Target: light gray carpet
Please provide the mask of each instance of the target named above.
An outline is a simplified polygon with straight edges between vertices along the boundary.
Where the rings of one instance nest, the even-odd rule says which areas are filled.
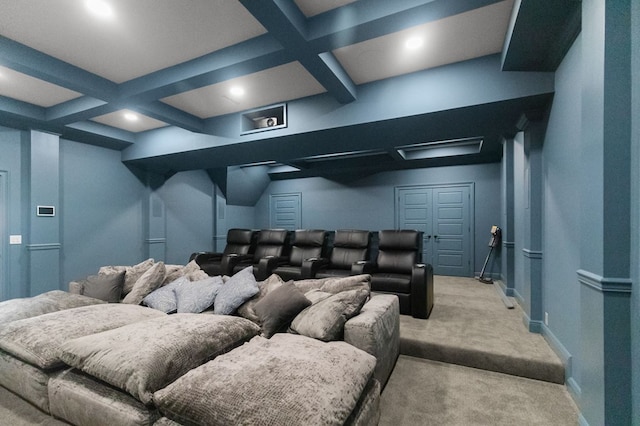
[[[562,385],[434,361],[401,355],[381,397],[381,414],[380,426],[407,426],[436,425],[440,426],[497,425],[551,425],[558,426],[578,424],[578,416],[576,407],[564,386]]]
[[[519,306],[514,309],[507,309],[494,285],[481,283],[474,279],[442,276],[434,276],[434,308],[428,320],[420,320],[405,315],[401,315],[401,354],[472,367],[558,383],[564,383],[564,365],[540,334],[530,333],[522,322],[523,313]]]

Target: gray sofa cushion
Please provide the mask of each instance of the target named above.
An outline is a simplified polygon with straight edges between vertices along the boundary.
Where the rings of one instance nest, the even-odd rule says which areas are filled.
[[[237,424],[240,418],[244,424],[305,425],[343,425],[353,410],[372,374],[376,361],[374,357],[344,342],[325,343],[302,336],[280,333],[269,339],[258,336],[244,345],[189,372],[165,388],[154,393],[154,402],[165,416],[180,423],[191,424],[217,424],[224,425]]]
[[[59,359],[60,346],[67,341],[79,337],[123,326],[131,323],[166,315],[158,311],[141,306],[117,304],[98,304],[55,312],[12,322],[0,328],[0,349],[5,351],[31,364],[43,369],[57,368],[65,364]]]
[[[261,332],[259,327],[251,321],[238,317],[214,315],[186,314],[174,314],[69,341],[62,346],[60,358],[67,364],[125,391],[146,404],[150,403],[152,393],[170,383],[189,370],[242,343]]]
[[[48,313],[84,306],[107,303],[103,301],[78,294],[74,294],[58,290],[54,290],[32,297],[7,300],[0,303],[0,324],[7,323],[13,321],[32,317]]]
[[[369,292],[365,289],[350,290],[343,291],[318,302],[299,313],[291,323],[290,330],[299,334],[325,341],[337,340],[342,339],[344,326],[347,320],[358,314],[369,296]]]
[[[155,408],[146,406],[131,396],[81,373],[76,370],[67,370],[50,380],[48,388],[50,411],[51,415],[76,425],[107,426],[125,425],[130,426],[145,426],[153,424],[159,415]]]
[[[362,395],[353,411],[345,423],[345,426],[363,426],[378,425],[381,413],[380,410],[380,400],[381,386],[379,381],[374,378],[372,378],[365,388]]]
[[[47,388],[50,377],[48,373],[36,367],[26,363],[5,352],[0,351],[0,385],[18,395],[31,403],[45,412],[49,413],[49,402]]]

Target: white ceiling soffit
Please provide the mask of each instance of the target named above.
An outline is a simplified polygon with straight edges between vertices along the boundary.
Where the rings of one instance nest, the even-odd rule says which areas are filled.
[[[314,0],[294,0],[294,1],[298,7],[306,17],[311,17],[356,1],[357,0],[326,0],[322,1]]]
[[[474,58],[501,52],[508,25],[514,0],[507,0],[502,2],[391,34],[334,50],[333,53],[356,84],[361,84]],[[422,45],[414,49],[406,49],[405,42],[412,37],[422,38]]]
[[[130,110],[121,110],[93,118],[92,121],[126,130],[135,133],[154,129],[166,126],[168,124],[163,122]]]
[[[83,0],[1,0],[0,27],[4,36],[114,82],[119,83],[190,60],[266,33],[264,27],[236,0],[191,0],[187,3],[173,0],[109,0],[113,13],[108,17],[97,17],[90,14]]]
[[[0,95],[26,102],[42,107],[49,107],[81,96],[81,94],[56,85],[21,73],[5,67],[0,66]]]
[[[179,94],[162,99],[166,103],[203,119],[226,114],[314,95],[327,91],[298,61],[283,65]],[[233,95],[232,88],[242,88],[244,93],[240,95]]]

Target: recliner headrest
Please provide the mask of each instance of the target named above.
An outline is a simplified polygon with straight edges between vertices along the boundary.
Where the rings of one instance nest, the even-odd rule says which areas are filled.
[[[261,230],[258,237],[257,244],[260,245],[270,244],[273,245],[282,245],[286,243],[288,235],[288,231],[284,229],[269,229],[265,230]]]
[[[242,245],[250,245],[252,239],[253,231],[249,229],[232,228],[228,230],[227,237],[227,243]]]
[[[369,231],[359,230],[336,230],[333,245],[335,247],[363,248],[367,248],[370,244],[371,234]]]
[[[326,238],[326,231],[322,230],[295,230],[294,235],[293,246],[323,246]]]
[[[380,250],[418,250],[420,246],[420,241],[422,237],[422,232],[414,230],[382,230],[378,232],[379,241],[378,246]]]

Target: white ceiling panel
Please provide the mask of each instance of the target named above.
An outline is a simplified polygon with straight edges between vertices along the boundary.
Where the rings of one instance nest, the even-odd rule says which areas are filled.
[[[84,0],[2,0],[0,19],[0,33],[6,37],[117,83],[123,82],[203,55],[263,34],[267,30],[236,0],[191,0],[187,2],[171,0],[105,0],[112,10],[111,17],[97,17],[90,13]]]
[[[167,123],[149,117],[130,110],[121,110],[93,118],[92,121],[126,130],[132,132],[136,133],[149,130],[167,126]]]
[[[510,17],[513,1],[507,0],[502,2],[391,34],[337,49],[333,53],[356,84],[361,84],[487,55],[501,52]],[[416,37],[422,40],[422,45],[414,49],[409,49],[404,45],[409,39]]]
[[[252,74],[236,78],[162,99],[166,103],[201,118],[207,118],[241,111],[253,108],[318,94],[326,91],[298,61],[287,64]],[[231,89],[236,87],[243,89],[244,95],[233,95]]]
[[[43,107],[50,107],[81,96],[79,93],[21,73],[5,67],[0,66],[0,95],[15,99]]]

